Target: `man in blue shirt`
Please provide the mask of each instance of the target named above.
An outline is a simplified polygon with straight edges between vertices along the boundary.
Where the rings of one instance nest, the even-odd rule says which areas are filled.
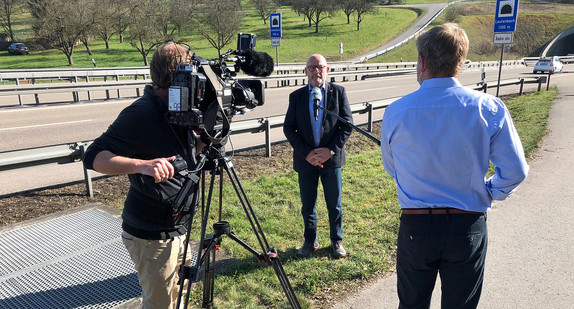
[[[399,203],[402,209],[401,221],[398,235],[397,266],[399,308],[428,308],[438,272],[441,276],[442,292],[442,308],[476,308],[481,293],[487,244],[486,214],[491,208],[492,200],[505,200],[527,176],[528,168],[521,143],[507,108],[501,100],[493,96],[462,87],[457,78],[466,58],[469,42],[465,31],[454,24],[444,24],[431,29],[417,39],[418,58],[417,79],[421,85],[418,90],[396,101],[386,108],[382,122],[381,143],[382,159],[385,170],[396,180]],[[495,166],[494,175],[486,180],[490,161]]]
[[[344,144],[352,132],[352,128],[322,110],[314,107],[314,98],[323,107],[351,123],[353,119],[345,89],[341,86],[330,83],[326,81],[329,68],[323,55],[315,54],[308,59],[305,70],[309,83],[290,94],[289,99],[289,105],[285,118],[283,130],[286,137],[293,148],[293,166],[298,175],[299,186],[302,205],[301,212],[304,224],[304,244],[296,254],[300,257],[308,257],[311,253],[319,248],[317,236],[317,216],[316,207],[318,183],[321,178],[329,219],[331,247],[334,258],[341,258],[347,256],[342,244],[343,233],[342,214],[342,189],[341,166],[345,164]]]

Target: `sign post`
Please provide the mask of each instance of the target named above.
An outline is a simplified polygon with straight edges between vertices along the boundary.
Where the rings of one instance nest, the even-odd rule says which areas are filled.
[[[513,36],[516,26],[519,0],[497,0],[494,24],[494,39],[493,37],[494,44],[501,44],[501,55],[500,59],[497,89],[496,97],[499,93],[502,64],[505,44],[511,44],[513,41]]]
[[[282,35],[282,30],[281,13],[271,13],[270,16],[270,31],[271,45],[276,47],[276,60],[277,66],[279,65],[278,56],[278,46],[280,46],[280,43]]]

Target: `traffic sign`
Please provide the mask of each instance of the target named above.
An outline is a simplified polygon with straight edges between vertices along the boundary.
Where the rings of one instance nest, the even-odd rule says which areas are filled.
[[[518,7],[519,5],[519,0],[497,0],[494,25],[494,33],[501,33],[514,32],[516,27]]]
[[[270,16],[270,37],[273,38],[281,38],[282,36],[282,28],[281,17],[281,13],[271,13]]]
[[[509,33],[495,33],[494,36],[494,44],[511,44],[513,41],[513,33],[511,32]]]
[[[271,46],[280,46],[281,39],[279,38],[271,38]]]

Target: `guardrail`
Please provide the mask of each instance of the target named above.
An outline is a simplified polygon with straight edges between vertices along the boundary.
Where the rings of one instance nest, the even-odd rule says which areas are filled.
[[[52,163],[65,164],[80,161],[85,150],[91,141],[78,142],[58,145],[11,151],[4,152],[0,152],[0,171],[4,171]],[[258,133],[265,132],[265,140],[266,156],[271,156],[271,140],[270,133],[271,129],[283,126],[284,114],[271,117],[240,121],[231,123],[231,134],[252,133]],[[353,104],[351,106],[351,110],[353,114],[368,114],[367,130],[372,133],[373,123],[373,114],[375,110],[384,109],[391,103],[400,97],[396,97],[387,99]],[[520,85],[519,94],[522,94],[524,84],[534,83],[538,83],[538,91],[541,91],[541,85],[547,82],[546,76],[540,76],[531,78],[521,78],[501,81],[499,86]],[[93,197],[92,181],[89,170],[84,168],[85,181],[87,194]],[[497,84],[478,84],[472,89],[486,92],[487,88],[497,87]]]
[[[57,99],[61,102],[80,102],[80,93],[87,93],[87,100],[92,101],[92,91],[105,91],[105,97],[99,98],[108,100],[112,98],[110,91],[118,92],[113,98],[122,98],[122,90],[135,90],[135,96],[139,97],[144,86],[150,83],[149,77],[149,68],[122,68],[115,70],[111,69],[91,70],[26,70],[22,71],[6,70],[0,70],[0,80],[5,82],[11,80],[11,84],[0,85],[0,96],[18,96],[18,105],[24,105],[22,95],[34,95],[34,104],[49,103],[46,99],[42,103],[40,95],[59,93],[71,93],[70,99]],[[348,62],[332,63],[329,75],[331,82],[357,80],[363,80],[367,78],[411,73],[416,71],[416,62],[379,63],[367,64],[352,64]],[[261,79],[266,87],[279,87],[303,85],[307,82],[307,78],[303,71],[304,64],[283,64],[275,70],[276,74]],[[494,61],[486,62],[470,62],[465,65],[465,69],[498,67],[499,62]],[[521,60],[513,60],[509,61],[503,61],[503,65],[517,66],[525,63]],[[239,75],[236,79],[249,78],[245,75]],[[107,81],[109,76],[113,76],[112,81]],[[104,79],[96,82],[95,78]],[[39,82],[45,78],[46,82]],[[133,97],[133,91],[131,95],[125,97]],[[53,100],[53,96],[49,96],[50,100]],[[141,80],[137,76],[142,76]],[[7,105],[6,100],[3,105]]]

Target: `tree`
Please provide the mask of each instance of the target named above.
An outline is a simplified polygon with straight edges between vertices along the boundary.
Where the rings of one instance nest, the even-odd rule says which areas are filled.
[[[74,65],[73,57],[74,49],[80,38],[87,28],[86,22],[91,14],[90,11],[90,0],[29,0],[30,12],[34,19],[33,28],[36,34],[45,42],[49,45],[62,51],[67,57],[69,66]]]
[[[315,33],[318,33],[319,24],[323,19],[331,18],[338,9],[334,0],[314,0],[311,7],[313,12],[311,16],[311,20],[315,25]]]
[[[94,33],[101,38],[104,42],[106,47],[105,51],[109,51],[110,47],[110,40],[113,35],[117,32],[117,28],[114,24],[119,17],[123,9],[123,5],[130,2],[125,1],[109,0],[100,0],[98,5],[95,8],[95,18]]]
[[[350,24],[350,15],[355,12],[355,3],[354,5],[355,0],[337,0],[337,2],[339,6],[343,11],[347,18],[347,24]]]
[[[368,13],[373,11],[374,6],[373,3],[368,0],[355,0],[354,2],[353,0],[354,6],[354,8],[357,14],[355,20],[357,23],[357,31],[361,30],[360,29],[360,24],[364,19],[364,15],[368,14]]]
[[[6,35],[10,37],[11,41],[16,41],[14,33],[12,26],[15,21],[15,13],[21,11],[23,2],[22,0],[0,0],[0,25],[4,31]]]
[[[255,6],[256,9],[258,13],[263,20],[265,25],[266,21],[269,17],[269,15],[277,10],[278,5],[275,0],[249,0],[250,3]]]
[[[139,1],[133,6],[130,13],[130,17],[132,21],[129,25],[129,35],[128,39],[132,47],[136,48],[141,55],[145,66],[149,66],[148,56],[155,47],[164,41],[164,37],[153,22],[156,20],[157,8],[152,1]]]
[[[199,17],[198,30],[201,35],[207,39],[212,46],[218,50],[218,55],[221,56],[221,50],[233,40],[239,31],[241,17],[239,12],[241,8],[240,0],[222,0],[214,1],[204,0],[198,4],[198,9],[201,14]]]
[[[292,10],[301,15],[302,14],[305,16],[308,21],[308,26],[311,27],[312,25],[312,17],[314,13],[313,2],[313,0],[293,0],[291,4],[292,4]]]

